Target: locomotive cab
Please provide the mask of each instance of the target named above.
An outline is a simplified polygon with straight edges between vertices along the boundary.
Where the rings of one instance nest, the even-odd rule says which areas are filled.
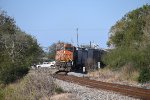
[[[59,71],[70,71],[72,68],[74,64],[74,55],[75,47],[70,44],[59,43],[58,45],[57,43],[56,50],[56,58],[55,56],[56,63],[56,67],[57,67]]]

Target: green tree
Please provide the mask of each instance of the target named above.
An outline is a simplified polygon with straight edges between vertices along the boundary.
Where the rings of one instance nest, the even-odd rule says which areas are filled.
[[[37,61],[40,56],[42,52],[42,50],[37,42],[37,40],[31,36],[22,31],[15,25],[15,23],[14,19],[7,15],[4,11],[0,11],[0,82],[6,83],[6,84],[14,81],[20,78],[27,73],[31,64]]]
[[[49,45],[49,50],[48,57],[49,59],[54,60],[55,59],[56,51],[56,44],[58,43],[53,43],[50,47]]]
[[[144,5],[144,6],[138,9],[134,10],[133,11],[128,13],[120,20],[113,26],[111,27],[110,34],[111,34],[110,38],[108,42],[109,45],[117,47],[124,45],[128,46],[137,45],[141,45],[141,41],[145,40],[143,38],[144,35],[148,34],[149,28],[148,29],[149,25],[149,21],[150,7],[149,5]]]
[[[139,8],[128,13],[120,20],[113,26],[112,26],[110,30],[110,34],[111,34],[107,45],[114,48],[104,57],[105,64],[106,63],[112,67],[115,68],[119,68],[125,65],[131,64],[129,65],[131,65],[137,69],[142,73],[143,73],[142,69],[143,70],[147,69],[147,74],[141,74],[139,75],[145,75],[144,78],[145,76],[146,80],[143,79],[143,80],[140,79],[141,82],[150,81],[149,78],[146,78],[150,76],[150,73],[148,69],[150,68],[150,47],[149,49],[150,45],[150,5],[144,5],[143,7]],[[141,77],[143,76],[139,76]]]

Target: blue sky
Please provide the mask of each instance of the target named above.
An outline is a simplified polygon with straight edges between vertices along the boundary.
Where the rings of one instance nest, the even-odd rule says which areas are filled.
[[[107,48],[106,41],[107,43],[108,38],[108,34],[111,27],[113,25],[127,13],[132,10],[142,6],[142,5],[147,4],[145,3],[150,4],[150,0],[0,0],[0,9],[4,10],[6,11],[8,15],[12,16],[16,21],[16,23],[23,31],[36,37],[38,41],[41,46],[46,47],[50,46],[51,44],[60,40],[61,41],[70,42],[76,45],[76,28],[80,29],[79,30],[79,44],[87,44],[91,41],[97,44],[102,48]]]

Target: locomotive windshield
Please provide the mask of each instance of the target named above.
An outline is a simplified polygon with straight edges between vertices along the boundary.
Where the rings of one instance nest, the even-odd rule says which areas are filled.
[[[65,50],[72,51],[73,51],[73,47],[65,47]]]
[[[66,43],[59,43],[56,45],[56,49],[57,51],[62,50],[67,50],[73,52],[74,48],[71,44],[66,44],[68,43],[64,44]]]

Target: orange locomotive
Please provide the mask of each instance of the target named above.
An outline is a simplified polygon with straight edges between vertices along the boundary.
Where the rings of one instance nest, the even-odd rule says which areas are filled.
[[[73,68],[74,64],[74,60],[75,54],[74,55],[75,51],[75,47],[73,45],[65,43],[58,43],[56,46],[56,54],[55,58],[56,62],[56,67],[57,67],[59,71],[69,71]]]

